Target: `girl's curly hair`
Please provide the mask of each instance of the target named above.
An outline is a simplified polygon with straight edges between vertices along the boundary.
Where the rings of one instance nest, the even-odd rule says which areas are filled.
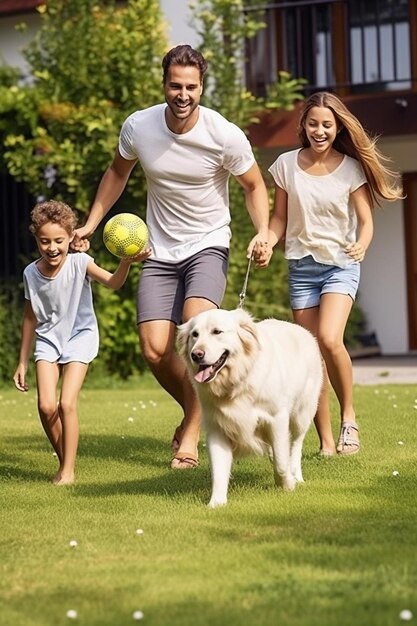
[[[29,227],[30,232],[36,236],[40,228],[45,224],[50,222],[58,224],[67,231],[68,235],[72,235],[76,227],[78,219],[76,214],[68,205],[60,201],[50,200],[36,204],[34,208],[31,212],[31,223]]]

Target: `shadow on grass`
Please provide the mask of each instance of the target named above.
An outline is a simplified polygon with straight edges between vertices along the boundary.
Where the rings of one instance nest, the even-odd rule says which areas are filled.
[[[139,495],[160,496],[176,498],[180,495],[193,495],[207,505],[210,496],[211,480],[207,459],[203,459],[202,464],[197,468],[190,470],[171,470],[165,459],[161,464],[167,470],[160,475],[147,478],[141,477],[141,468],[145,462],[141,458],[141,464],[136,468],[137,479],[108,482],[103,482],[91,484],[78,484],[75,495],[86,497],[106,497],[120,495]],[[244,462],[241,467],[238,462],[231,477],[230,488],[232,492],[235,485],[251,487],[255,487],[261,491],[269,488],[274,489],[272,473],[265,471],[265,467],[255,462],[248,465]]]
[[[51,478],[49,474],[32,469],[24,468],[21,467],[16,464],[11,463],[7,463],[7,459],[3,458],[0,467],[0,482],[9,481],[17,482],[15,481],[30,482],[44,482]]]

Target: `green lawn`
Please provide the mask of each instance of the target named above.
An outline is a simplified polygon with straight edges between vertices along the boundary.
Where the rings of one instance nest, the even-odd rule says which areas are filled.
[[[81,435],[76,486],[55,488],[49,481],[57,464],[37,420],[35,392],[24,395],[12,389],[0,390],[1,431],[0,588],[0,623],[9,626],[57,626],[72,623],[88,626],[121,626],[134,623],[133,611],[144,611],[143,623],[158,626],[386,626],[401,624],[400,611],[410,609],[417,622],[417,391],[411,386],[356,387],[355,393],[363,447],[358,457],[318,459],[316,434],[311,428],[304,449],[303,471],[306,483],[290,494],[274,488],[271,466],[267,458],[250,458],[235,462],[228,506],[212,511],[206,507],[210,492],[209,468],[203,441],[200,452],[201,464],[197,470],[180,472],[169,470],[171,434],[181,415],[174,402],[147,376],[134,387],[96,389],[91,386],[83,390],[80,405]],[[66,617],[68,609],[78,611],[76,621]]]

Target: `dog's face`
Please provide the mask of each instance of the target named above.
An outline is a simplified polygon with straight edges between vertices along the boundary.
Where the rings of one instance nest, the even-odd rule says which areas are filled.
[[[258,346],[255,324],[250,315],[242,310],[236,310],[230,311],[213,309],[199,314],[178,328],[178,343],[181,356],[185,359],[188,368],[198,383],[211,383],[217,379],[228,378],[229,384],[235,377],[239,381],[245,374],[245,363],[250,363],[251,359],[247,357],[252,355]]]

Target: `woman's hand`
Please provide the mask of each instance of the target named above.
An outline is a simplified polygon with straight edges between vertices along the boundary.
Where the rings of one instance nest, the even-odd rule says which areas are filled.
[[[249,256],[249,250],[251,250],[251,255],[254,261],[257,268],[263,269],[267,267],[273,254],[273,250],[268,241],[261,241],[255,237],[251,242],[248,248],[248,258]]]
[[[345,248],[345,252],[353,259],[358,262],[362,262],[365,256],[366,251],[362,244],[359,242],[355,242],[350,244]]]

